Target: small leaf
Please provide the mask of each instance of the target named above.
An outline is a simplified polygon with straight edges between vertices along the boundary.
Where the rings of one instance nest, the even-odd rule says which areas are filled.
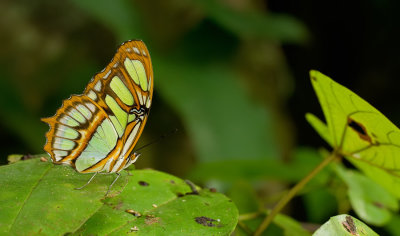
[[[332,217],[315,232],[312,236],[339,236],[337,235],[344,236],[355,236],[357,235],[362,236],[366,235],[371,236],[379,236],[377,234],[362,222],[355,218],[348,215],[345,214]]]
[[[318,118],[314,115],[310,113],[307,113],[306,115],[306,119],[317,132],[326,142],[332,146],[333,145],[333,141],[331,140],[331,136],[332,137],[328,128],[325,123],[324,123]]]
[[[395,197],[388,192],[382,187],[365,176],[356,171],[351,170],[347,170],[343,167],[337,164],[335,169],[338,174],[347,185],[348,187],[348,194],[353,208],[359,217],[360,217],[367,222],[372,224],[381,226],[387,223],[390,219],[392,214],[391,211],[397,211],[399,207],[398,203]]]
[[[9,163],[9,164],[14,163],[20,161],[23,157],[25,155],[19,154],[12,154],[8,156],[7,159]]]

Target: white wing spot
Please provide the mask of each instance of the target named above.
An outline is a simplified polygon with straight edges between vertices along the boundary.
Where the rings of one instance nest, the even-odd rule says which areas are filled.
[[[87,95],[87,96],[93,100],[93,101],[97,101],[97,97],[96,93],[92,90],[90,90]]]
[[[133,51],[129,48],[127,48],[127,52],[131,53],[129,52]]]
[[[92,114],[89,110],[89,109],[84,106],[85,105],[79,104],[76,108],[78,109],[80,113],[84,115],[84,117],[88,120],[90,120],[92,116]]]
[[[123,156],[125,156],[128,150],[132,145],[135,138],[138,134],[139,127],[141,126],[141,122],[138,122],[132,130],[127,139],[122,151],[120,155]]]
[[[147,55],[145,50],[142,50],[142,54],[145,56],[147,56]]]
[[[96,106],[91,103],[85,103],[85,107],[86,105],[90,110],[93,114],[96,110]]]
[[[68,115],[65,115],[59,118],[59,122],[68,126],[73,127],[79,126],[79,123],[74,119]]]
[[[57,137],[53,139],[53,144],[54,148],[62,150],[72,150],[74,148],[75,144],[76,143],[70,140]]]
[[[137,47],[133,47],[134,52],[139,55],[140,55],[140,52],[138,48]]]
[[[54,152],[53,150],[54,154],[60,157],[63,157],[68,155],[68,152],[63,150],[54,150]]]
[[[111,70],[110,70],[106,73],[107,74],[103,76],[103,79],[107,79],[110,74],[111,74]]]
[[[113,65],[113,69],[114,68],[118,67],[119,63],[117,62]]]
[[[94,87],[95,90],[99,92],[100,91],[101,91],[102,84],[101,84],[100,80],[99,80]]]
[[[150,108],[151,104],[151,99],[149,98],[147,98],[146,107],[149,108]]]

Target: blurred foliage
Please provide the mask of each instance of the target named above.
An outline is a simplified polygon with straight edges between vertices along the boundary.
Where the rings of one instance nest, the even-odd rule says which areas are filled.
[[[92,76],[106,66],[119,44],[130,39],[143,39],[148,47],[152,58],[155,76],[154,102],[149,119],[138,146],[143,145],[176,128],[179,132],[165,140],[146,148],[137,164],[138,168],[150,167],[193,179],[196,183],[215,187],[227,193],[237,204],[241,214],[272,206],[286,191],[288,186],[298,181],[322,159],[316,150],[300,148],[304,145],[325,145],[305,122],[304,112],[320,113],[308,76],[308,70],[314,68],[322,70],[371,101],[393,120],[400,120],[396,99],[387,102],[387,94],[397,93],[399,83],[389,78],[396,77],[398,56],[397,38],[390,33],[399,30],[391,24],[399,22],[396,3],[371,1],[348,3],[308,1],[217,0],[158,0],[142,1],[136,0],[96,1],[6,0],[0,2],[0,163],[5,164],[7,155],[13,153],[42,153],[47,127],[39,118],[54,115],[57,108],[72,94],[80,94]],[[351,209],[347,193],[347,185],[328,168],[316,178],[284,212],[300,221],[321,224],[337,213],[347,213]],[[272,235],[285,233],[277,224],[270,227],[266,233]],[[398,216],[394,214],[386,230],[399,233],[393,225]],[[252,231],[260,221],[256,219],[249,225]],[[311,231],[316,229],[315,225],[302,225]],[[340,14],[339,20],[331,16]]]

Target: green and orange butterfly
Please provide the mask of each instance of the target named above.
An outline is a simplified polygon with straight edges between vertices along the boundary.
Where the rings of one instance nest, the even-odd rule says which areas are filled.
[[[41,119],[50,125],[50,129],[46,134],[47,141],[44,147],[45,151],[50,155],[53,163],[71,165],[78,173],[95,173],[82,188],[92,180],[96,174],[101,172],[118,174],[109,189],[119,177],[119,172],[134,163],[140,155],[133,150],[142,132],[148,117],[152,101],[153,89],[153,71],[149,53],[144,43],[139,40],[132,40],[124,43],[120,46],[111,62],[99,73],[94,76],[87,86],[83,94],[75,95],[64,101],[62,106],[53,117]]]

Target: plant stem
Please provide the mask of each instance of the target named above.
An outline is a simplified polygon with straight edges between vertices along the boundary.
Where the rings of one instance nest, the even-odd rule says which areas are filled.
[[[266,217],[257,229],[254,234],[254,236],[258,236],[262,234],[265,229],[267,228],[274,218],[291,199],[314,177],[326,166],[334,160],[340,156],[334,151],[333,151],[329,157],[325,159],[314,169],[306,176],[291,189],[290,190],[277,204],[270,213]]]

